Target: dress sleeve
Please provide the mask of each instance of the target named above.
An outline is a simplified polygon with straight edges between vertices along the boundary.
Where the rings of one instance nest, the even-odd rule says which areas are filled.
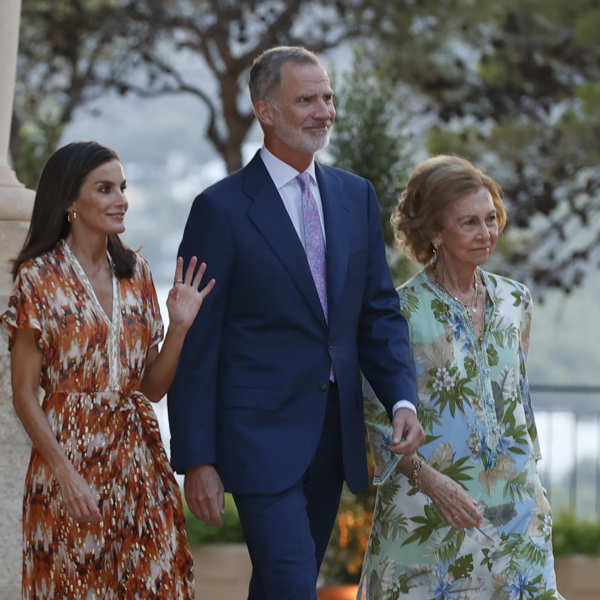
[[[144,281],[144,301],[150,332],[150,348],[157,347],[162,340],[164,335],[164,328],[158,300],[149,265],[145,259],[141,259],[141,264]]]
[[[522,298],[523,308],[520,326],[519,359],[520,366],[519,381],[519,388],[523,404],[528,432],[531,440],[534,459],[537,461],[541,459],[541,453],[530,391],[527,374],[526,363],[529,347],[531,324],[533,309],[533,302],[529,290],[525,288]]]
[[[36,343],[42,352],[45,351],[48,341],[43,331],[43,310],[39,295],[38,282],[34,265],[23,265],[18,272],[11,295],[8,302],[8,308],[0,317],[0,325],[8,338],[8,349],[12,349],[15,339],[17,329],[33,329]]]
[[[388,415],[382,404],[381,404],[367,380],[363,376],[363,396],[365,419],[368,435],[369,446],[374,465],[373,485],[383,485],[395,468],[401,457],[400,455],[392,453],[389,448],[393,432],[393,428]]]
[[[373,485],[383,485],[395,469],[402,456],[391,452],[389,448],[392,439],[393,429],[389,416],[370,385],[363,376],[363,385],[362,390],[365,419],[368,435],[369,446],[374,465]],[[409,324],[413,312],[417,306],[417,299],[405,288],[397,288],[401,313]],[[410,351],[410,360],[414,361],[413,353]],[[410,326],[408,332],[410,340]]]

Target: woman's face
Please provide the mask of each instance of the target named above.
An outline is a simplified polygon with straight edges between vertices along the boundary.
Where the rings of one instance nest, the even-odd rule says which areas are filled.
[[[72,221],[72,228],[92,234],[97,233],[121,233],[125,230],[124,219],[128,204],[125,194],[126,184],[123,168],[119,160],[112,160],[99,166],[90,172],[84,180],[77,198],[69,208],[69,212],[76,211],[77,215]]]
[[[467,266],[475,267],[485,263],[493,251],[498,237],[498,226],[496,210],[489,191],[485,186],[476,191],[460,197],[451,202],[445,211],[445,224],[443,229],[433,240],[443,261],[459,266]]]

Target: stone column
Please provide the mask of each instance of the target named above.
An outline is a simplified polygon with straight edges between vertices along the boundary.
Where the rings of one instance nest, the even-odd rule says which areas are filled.
[[[15,256],[22,244],[28,226],[34,194],[18,181],[14,172],[8,165],[8,153],[15,80],[21,0],[0,0],[0,102],[0,312],[4,312],[12,285],[9,260]],[[6,342],[0,338],[0,529],[2,536],[0,547],[0,600],[14,600],[20,597],[21,579],[21,512],[24,477],[31,444],[13,409],[10,376],[10,362]]]

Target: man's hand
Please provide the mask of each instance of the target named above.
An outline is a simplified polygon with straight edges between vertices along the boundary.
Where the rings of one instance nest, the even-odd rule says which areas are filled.
[[[391,452],[401,454],[410,455],[414,453],[425,440],[425,434],[421,425],[418,420],[415,412],[409,408],[400,408],[395,411],[393,418],[393,431],[392,440],[389,447]]]
[[[220,527],[224,526],[221,518],[224,513],[224,488],[221,480],[215,468],[211,465],[201,465],[187,470],[184,482],[184,492],[187,504],[193,514],[199,519],[210,525]]]

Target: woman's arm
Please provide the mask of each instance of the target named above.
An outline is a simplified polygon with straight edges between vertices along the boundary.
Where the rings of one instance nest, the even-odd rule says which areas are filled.
[[[207,266],[203,262],[194,273],[197,262],[197,257],[191,257],[183,279],[183,259],[178,257],[174,285],[169,293],[167,304],[169,315],[169,326],[160,353],[155,346],[148,351],[144,376],[141,383],[140,389],[147,398],[154,402],[158,402],[167,392],[173,380],[186,335],[196,316],[204,299],[210,292],[214,286],[216,280],[212,279],[199,291],[199,286]]]
[[[397,466],[397,470],[406,476],[412,485],[416,485],[418,489],[429,497],[451,526],[457,529],[471,529],[480,525],[482,520],[482,516],[470,495],[454,480],[432,467],[415,454],[401,458]]]
[[[30,329],[17,329],[11,353],[11,365],[13,400],[16,412],[23,424],[35,447],[51,470],[59,484],[66,510],[71,517],[77,521],[98,522],[101,518],[97,503],[87,483],[75,469],[58,443],[46,416],[39,403],[38,394],[42,362],[42,354],[35,341],[34,331]]]

